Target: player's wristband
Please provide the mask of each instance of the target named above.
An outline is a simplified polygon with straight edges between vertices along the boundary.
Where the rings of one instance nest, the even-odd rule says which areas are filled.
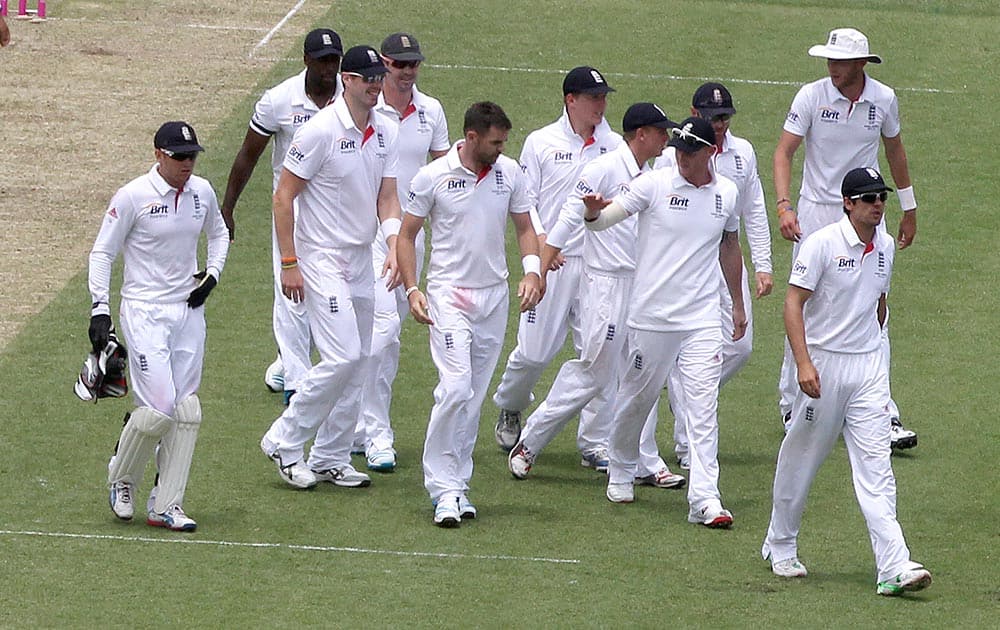
[[[792,204],[790,199],[786,198],[781,198],[776,203],[777,212],[779,217],[785,212],[792,211],[794,212],[794,207]],[[782,207],[782,204],[787,204],[787,207]]]
[[[397,236],[401,227],[401,220],[397,218],[389,218],[381,223],[380,228],[383,238],[387,243],[390,236]]]
[[[534,273],[540,277],[541,273],[540,257],[537,255],[527,255],[522,258],[522,263],[525,276],[530,273]]]
[[[110,315],[110,310],[108,302],[99,302],[101,301],[92,303],[91,316],[102,315]]]
[[[407,298],[414,292],[418,290],[418,286],[415,285],[410,287],[405,290],[405,295]]]
[[[906,188],[900,188],[897,192],[900,202],[902,210],[905,211],[915,210],[917,207],[913,187],[910,186]]]

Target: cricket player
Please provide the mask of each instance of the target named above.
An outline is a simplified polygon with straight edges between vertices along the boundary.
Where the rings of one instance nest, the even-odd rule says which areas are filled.
[[[492,102],[478,102],[466,111],[463,128],[464,139],[453,146],[447,155],[422,168],[411,182],[399,242],[400,267],[414,320],[430,325],[430,354],[440,375],[428,424],[423,457],[424,484],[435,507],[433,522],[440,527],[457,527],[462,520],[477,518],[477,511],[468,496],[473,469],[472,455],[478,432],[481,407],[502,347],[508,311],[508,278],[504,235],[508,215],[514,225],[525,271],[517,292],[522,313],[534,307],[542,297],[538,240],[529,215],[531,203],[525,176],[516,162],[502,154],[512,124],[502,109]],[[431,223],[431,248],[426,295],[417,287],[415,239],[425,219]]]
[[[889,189],[879,172],[871,168],[856,168],[846,173],[841,188],[844,215],[840,220],[813,233],[801,243],[791,273],[784,306],[785,329],[795,360],[800,391],[792,404],[792,419],[779,451],[775,475],[771,519],[761,553],[777,576],[806,577],[807,569],[798,558],[797,539],[809,490],[818,470],[842,434],[849,458],[856,496],[868,528],[877,568],[877,594],[892,596],[922,589],[931,584],[931,573],[912,560],[896,516],[896,486],[890,459],[890,418],[886,407],[889,396],[888,366],[880,345],[894,256],[894,241],[881,227]]]
[[[737,212],[744,227],[754,269],[754,296],[759,299],[770,294],[773,288],[770,228],[768,224],[766,203],[757,168],[757,156],[750,142],[733,134],[730,129],[731,120],[736,111],[730,91],[722,83],[708,82],[700,86],[693,95],[691,113],[711,122],[715,135],[716,152],[712,165],[718,173],[736,183],[739,193]],[[725,384],[739,372],[748,361],[752,352],[753,329],[752,305],[746,265],[742,264],[741,287],[747,321],[747,331],[737,342],[732,339],[733,326],[728,288],[721,279],[719,284],[723,321],[723,360],[720,386]],[[674,428],[675,452],[681,469],[689,469],[690,463],[684,419],[685,407],[683,399],[675,394],[680,391],[677,374],[672,372],[668,388],[671,406],[675,419]],[[656,163],[657,168],[670,167],[675,160],[674,149],[669,149]]]
[[[361,388],[368,375],[374,304],[371,244],[380,232],[388,248],[384,272],[390,289],[397,285],[395,243],[400,223],[396,184],[398,124],[374,110],[386,71],[380,55],[370,46],[355,46],[346,52],[340,65],[344,95],[309,119],[296,133],[287,153],[274,199],[275,224],[281,256],[281,278],[284,295],[295,302],[306,302],[312,336],[321,360],[309,370],[297,394],[261,440],[262,451],[276,462],[279,474],[293,488],[310,488],[320,480],[351,488],[370,486],[370,478],[350,465],[350,449],[360,409]],[[304,459],[304,444],[315,436],[307,463]],[[299,217],[293,221],[293,201],[298,199]]]
[[[410,181],[420,167],[426,164],[429,156],[434,159],[445,155],[450,147],[446,117],[443,108],[438,100],[419,91],[416,86],[420,66],[424,58],[418,40],[408,33],[394,33],[384,38],[380,50],[387,72],[376,110],[399,123],[399,163],[397,173],[397,189],[401,204],[409,188]],[[365,452],[367,465],[370,470],[385,472],[394,470],[396,463],[393,432],[389,416],[392,397],[392,387],[399,365],[401,325],[410,309],[402,286],[390,291],[379,277],[375,281],[375,310],[372,349],[372,376],[364,384],[361,413],[355,437],[355,447]],[[381,273],[387,251],[383,242],[377,238],[373,245],[373,265],[377,275]],[[416,237],[417,278],[421,274],[424,258],[424,235],[422,231]]]
[[[870,53],[868,38],[852,27],[831,30],[826,44],[810,47],[809,55],[826,59],[829,76],[803,86],[794,98],[774,155],[774,181],[781,235],[794,243],[793,259],[800,241],[823,226],[837,221],[842,207],[838,189],[847,170],[859,166],[878,168],[879,145],[881,140],[903,211],[898,236],[900,250],[912,244],[916,231],[916,203],[900,132],[900,120],[896,95],[892,89],[867,75],[865,68],[868,63],[882,63],[881,57]],[[786,418],[797,388],[790,348],[786,345],[780,381],[780,413]],[[892,421],[891,441],[894,448],[904,449],[917,446],[917,434],[902,427],[896,403],[890,397],[889,410]],[[804,140],[806,145],[802,179],[798,207],[793,206],[790,196],[792,157]],[[888,321],[886,317],[882,350],[889,356]]]
[[[203,150],[192,127],[184,121],[164,122],[154,136],[156,165],[118,190],[110,203],[89,258],[89,288],[93,302],[89,335],[95,354],[106,347],[112,327],[110,312],[110,287],[113,263],[120,253],[125,257],[119,319],[128,349],[129,369],[136,408],[130,413],[108,467],[111,509],[119,519],[128,521],[134,517],[135,496],[147,464],[155,452],[159,475],[147,505],[147,524],[177,531],[195,531],[197,524],[182,507],[202,412],[198,394],[202,373],[206,332],[204,303],[220,277],[230,244],[214,190],[208,181],[193,174],[196,158]],[[205,267],[198,271],[198,240],[203,231],[207,236],[207,258]]]
[[[715,134],[710,122],[700,117],[689,117],[671,132],[670,146],[676,149],[677,161],[675,169],[657,169],[634,179],[627,192],[610,201],[598,195],[585,195],[587,229],[603,230],[637,213],[639,234],[633,295],[627,322],[628,361],[621,377],[612,426],[607,499],[620,504],[634,502],[634,484],[641,428],[666,383],[669,372],[676,369],[688,413],[684,414],[690,445],[691,470],[688,487],[689,521],[714,528],[731,526],[732,513],[723,508],[719,488],[717,403],[722,361],[722,315],[718,287],[720,266],[733,302],[734,341],[742,337],[747,327],[740,284],[742,257],[738,238],[737,187],[733,182],[713,172],[709,165],[715,153]]]
[[[515,478],[526,479],[538,455],[588,402],[600,395],[613,404],[619,374],[625,361],[625,322],[635,270],[638,219],[633,216],[604,231],[585,231],[582,255],[584,263],[582,295],[582,350],[579,358],[570,359],[562,365],[546,398],[528,418],[518,442],[508,455],[508,467]],[[654,103],[635,103],[627,109],[623,118],[624,142],[616,149],[591,161],[586,165],[547,239],[542,259],[542,272],[560,253],[563,245],[584,223],[584,195],[599,194],[607,200],[627,191],[635,177],[650,170],[648,162],[663,151],[674,123]],[[650,470],[637,470],[636,482],[666,488],[684,486],[685,478],[670,471],[657,453]],[[609,417],[611,410],[605,407],[601,412]]]
[[[581,66],[570,71],[563,80],[564,114],[556,121],[527,135],[519,161],[527,177],[530,199],[537,213],[536,232],[543,236],[555,225],[561,208],[576,184],[583,166],[591,160],[617,148],[622,142],[621,136],[612,131],[604,116],[608,94],[613,91],[599,71],[589,66]],[[492,401],[501,409],[494,434],[499,445],[508,452],[518,442],[521,428],[521,413],[533,400],[532,391],[545,368],[563,346],[568,331],[572,333],[577,355],[581,352],[580,293],[581,287],[583,230],[581,226],[564,243],[550,270],[559,269],[546,280],[546,298],[539,306],[522,313],[519,322],[517,345],[510,355]],[[609,418],[601,419],[596,415],[602,401],[596,400],[582,411],[578,442],[585,466],[603,471],[607,468],[607,439]]]
[[[271,163],[273,174],[273,189],[277,188],[284,159],[295,132],[316,113],[334,101],[343,92],[339,77],[340,63],[343,52],[340,36],[333,30],[322,28],[309,32],[304,40],[303,55],[304,70],[266,91],[258,101],[241,147],[232,164],[221,210],[232,241],[235,237],[235,207],[269,141],[273,138]],[[274,280],[274,296],[272,316],[273,333],[278,347],[278,358],[266,369],[265,382],[272,391],[283,391],[286,406],[311,365],[311,340],[305,303],[294,303],[282,294],[280,256],[276,233],[272,224],[272,265]]]

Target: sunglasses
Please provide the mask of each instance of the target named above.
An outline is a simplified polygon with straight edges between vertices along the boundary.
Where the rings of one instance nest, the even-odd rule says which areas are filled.
[[[385,78],[385,74],[378,74],[366,77],[358,73],[350,72],[344,72],[341,74],[359,77],[366,83],[372,84],[375,83],[382,83]]]
[[[877,200],[884,202],[888,199],[888,194],[885,190],[879,193],[867,193],[848,197],[853,201],[860,200],[868,204],[874,204]]]
[[[394,60],[389,60],[389,65],[397,69],[416,68],[420,66],[421,62],[420,60],[414,60],[406,61],[396,60],[392,59]]]
[[[714,123],[719,122],[729,122],[732,118],[732,114],[718,114],[710,118],[710,121]]]
[[[672,137],[683,141],[690,146],[695,146],[699,144],[710,147],[714,144],[705,140],[693,133],[688,132],[683,128],[672,128],[670,131]]]
[[[172,159],[181,162],[189,160],[195,160],[197,157],[197,152],[177,152],[165,149],[160,149],[163,153]]]

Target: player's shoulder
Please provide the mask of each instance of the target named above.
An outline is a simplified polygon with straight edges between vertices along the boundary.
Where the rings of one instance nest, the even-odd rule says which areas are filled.
[[[264,91],[262,95],[261,100],[266,98],[274,104],[286,104],[298,96],[299,92],[304,93],[304,70],[286,79]]]
[[[200,194],[204,194],[211,193],[212,196],[215,196],[214,189],[209,181],[205,178],[198,175],[192,174],[188,180],[187,187]]]
[[[876,104],[893,101],[896,97],[895,91],[890,86],[875,79],[866,73],[865,95],[870,97]]]
[[[444,109],[440,100],[415,88],[414,93],[414,102],[417,107],[421,107],[432,114],[443,113]]]
[[[521,168],[519,163],[512,158],[503,154],[500,154],[497,159],[494,168],[501,170],[504,172],[509,172],[519,174],[521,173]]]
[[[751,157],[756,158],[756,153],[753,144],[748,140],[742,137],[731,134],[729,138],[730,145],[736,153],[744,157]]]
[[[720,173],[715,173],[715,185],[719,193],[730,195],[738,195],[738,185],[730,178]]]

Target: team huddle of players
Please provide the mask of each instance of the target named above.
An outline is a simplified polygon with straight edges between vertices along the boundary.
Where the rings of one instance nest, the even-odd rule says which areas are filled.
[[[176,146],[156,142],[158,164],[146,177],[163,200],[193,193],[193,216],[212,233],[207,270],[194,275],[197,234],[137,206],[135,224],[168,242],[184,229],[172,292],[199,292],[200,302],[165,300],[142,313],[128,287],[149,274],[128,251],[142,247],[121,224],[114,201],[98,239],[104,262],[125,251],[122,318],[132,374],[149,370],[146,348],[185,357],[164,362],[192,383],[135,386],[137,402],[109,470],[110,503],[117,517],[130,520],[141,470],[156,448],[160,476],[149,502],[147,522],[179,530],[195,529],[180,506],[201,410],[195,407],[204,337],[203,301],[221,273],[226,251],[218,245],[221,220],[235,238],[235,204],[272,136],[274,325],[279,357],[266,371],[267,386],[284,393],[286,407],[259,442],[286,484],[305,489],[324,481],[343,487],[368,487],[372,478],[351,465],[351,453],[363,453],[368,470],[386,473],[397,466],[389,410],[399,359],[399,328],[407,315],[429,326],[431,357],[439,373],[421,461],[435,525],[452,528],[479,515],[469,496],[480,411],[502,348],[509,305],[505,229],[511,219],[522,257],[517,341],[492,400],[500,410],[495,432],[514,478],[526,479],[546,445],[577,415],[581,465],[607,473],[607,500],[632,503],[637,485],[687,489],[690,522],[721,529],[734,523],[718,489],[718,389],[748,361],[752,340],[751,295],[739,237],[742,220],[754,269],[753,296],[767,296],[773,287],[767,209],[752,145],[729,131],[734,101],[725,85],[707,82],[694,93],[690,118],[673,122],[653,102],[630,105],[618,134],[603,117],[611,87],[597,68],[577,66],[563,78],[563,115],[527,136],[518,162],[502,154],[512,123],[495,102],[474,102],[465,112],[461,141],[451,144],[441,103],[415,87],[423,53],[414,35],[394,32],[377,49],[358,45],[345,51],[337,32],[317,28],[304,40],[304,70],[264,93],[232,167],[221,212],[213,194],[192,192],[188,177],[156,180],[165,168],[192,164],[200,146],[186,125]],[[856,29],[837,29],[809,54],[828,59],[829,77],[804,86],[793,103],[774,163],[782,235],[795,242],[793,271],[784,313],[788,333],[780,409],[787,429],[776,471],[772,517],[762,552],[777,576],[806,576],[795,545],[807,493],[816,472],[840,433],[848,444],[857,495],[871,532],[881,594],[892,595],[928,586],[931,574],[911,560],[896,518],[890,448],[915,446],[916,435],[903,429],[889,397],[886,301],[895,245],[882,224],[888,189],[877,169],[879,144],[883,141],[905,213],[898,236],[901,249],[914,239],[916,208],[901,142],[895,94],[863,72],[866,62],[880,63]],[[654,441],[661,392],[669,394],[677,460],[688,478],[669,470]],[[106,341],[108,281],[92,254],[93,348]],[[522,422],[542,373],[561,348],[570,332],[577,355],[561,366],[546,399]],[[196,320],[195,351],[158,332],[156,315],[174,308],[181,328]],[[806,138],[806,165],[797,213],[788,198],[790,157]],[[430,226],[430,256],[422,289],[424,225]]]

